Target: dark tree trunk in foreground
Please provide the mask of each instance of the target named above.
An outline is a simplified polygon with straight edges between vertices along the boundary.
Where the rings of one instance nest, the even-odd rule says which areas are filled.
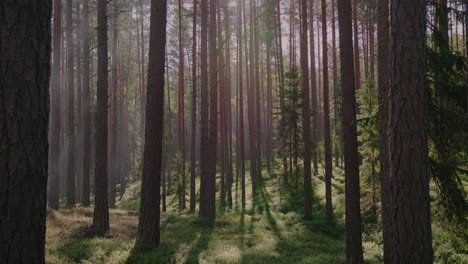
[[[151,10],[149,55],[146,112],[146,123],[145,140],[141,197],[137,244],[143,247],[155,248],[159,246],[160,242],[160,187],[161,173],[164,113],[164,87],[166,28],[167,0],[152,0],[151,5]]]
[[[343,122],[344,156],[345,170],[345,199],[346,221],[346,243],[347,263],[363,263],[362,237],[361,233],[360,212],[359,160],[356,121],[356,105],[354,75],[352,33],[352,27],[351,6],[350,1],[342,0],[338,0],[339,31],[340,39],[341,82],[343,85],[343,100],[342,104],[343,110],[343,114],[342,118]]]
[[[426,0],[414,0],[412,1],[391,1],[391,46],[390,59],[391,63],[390,78],[390,125],[389,129],[390,143],[390,169],[392,204],[392,257],[393,263],[433,263],[433,258],[430,207],[428,163],[428,149],[425,111],[426,57]]]
[[[333,217],[332,194],[331,182],[332,180],[332,155],[331,142],[330,119],[329,87],[328,64],[328,53],[327,30],[327,23],[326,19],[327,15],[326,1],[322,0],[322,35],[323,67],[323,102],[324,124],[324,134],[325,156],[325,177],[326,199],[326,214],[328,219],[331,219]]]
[[[67,0],[66,11],[66,30],[67,52],[67,75],[68,87],[67,85],[68,93],[68,109],[67,116],[68,114],[67,127],[68,146],[67,148],[68,152],[67,157],[67,179],[66,183],[67,189],[66,193],[67,203],[67,207],[71,207],[75,206],[75,142],[74,101],[74,56],[73,33],[72,8],[72,0]]]
[[[82,156],[82,193],[81,202],[83,206],[90,206],[90,152],[91,148],[90,141],[91,133],[90,118],[91,112],[90,105],[91,107],[90,99],[91,101],[90,92],[90,50],[89,27],[89,0],[83,0],[83,23],[82,27],[83,47],[83,85],[82,106],[83,110],[82,115],[82,133],[81,131],[82,138],[83,150],[81,154]]]
[[[60,78],[61,45],[62,25],[62,8],[60,0],[54,0],[53,25],[53,59],[51,73],[50,105],[49,157],[49,177],[48,200],[49,207],[53,209],[59,209],[59,186],[60,178],[59,174],[60,162],[60,95],[61,91]]]
[[[49,85],[51,41],[51,29],[50,20],[52,12],[52,0],[41,0],[17,1],[7,0],[0,4],[0,73],[0,228],[0,262],[5,263],[32,264],[45,262],[45,235],[46,219],[48,159]]]
[[[196,206],[196,140],[197,104],[197,0],[194,0],[193,9],[193,21],[192,60],[192,98],[191,129],[191,165],[190,172],[191,170],[190,197],[190,211],[194,213]]]
[[[308,53],[308,40],[307,38],[308,34],[307,5],[307,0],[301,0],[301,9],[300,7],[302,21],[300,47],[301,51],[300,55],[302,83],[302,96],[303,100],[302,104],[303,118],[303,128],[304,154],[304,215],[307,217],[311,215],[312,211],[312,198],[311,175],[311,150],[310,127],[311,123],[310,116],[310,99],[309,86]]]
[[[379,0],[378,5],[378,83],[379,105],[379,112],[378,117],[379,121],[380,147],[380,180],[381,192],[382,224],[384,247],[384,263],[393,263],[391,251],[392,236],[391,213],[391,193],[389,173],[389,143],[388,122],[389,118],[388,114],[389,108],[389,69],[390,71],[389,56],[390,47],[389,44],[390,39],[389,32],[389,0]]]
[[[108,31],[107,18],[107,0],[97,0],[97,21],[98,19],[97,36],[98,68],[97,72],[98,76],[97,85],[97,96],[96,115],[95,122],[96,126],[95,139],[95,191],[95,204],[93,222],[93,226],[96,231],[103,234],[109,230],[108,191],[107,151],[108,117],[108,42],[107,35]]]

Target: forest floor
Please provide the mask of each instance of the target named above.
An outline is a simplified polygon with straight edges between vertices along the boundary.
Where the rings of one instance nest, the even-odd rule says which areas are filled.
[[[302,200],[280,195],[279,183],[280,179],[276,177],[270,177],[264,173],[266,179],[260,188],[257,195],[252,200],[250,180],[247,173],[246,210],[239,209],[240,193],[233,192],[234,210],[218,207],[216,223],[212,226],[199,219],[197,213],[177,213],[177,197],[172,193],[168,197],[168,212],[161,215],[161,246],[158,250],[148,251],[134,248],[138,222],[137,212],[138,208],[139,183],[132,185],[117,206],[118,209],[110,209],[110,220],[111,230],[109,234],[103,237],[94,237],[89,228],[92,223],[92,209],[79,207],[48,212],[46,254],[46,262],[51,263],[345,263],[345,245],[344,228],[340,220],[330,223],[326,221],[322,204],[324,194],[320,193],[315,194],[314,217],[306,222],[300,212]],[[337,220],[343,217],[341,208],[342,196],[337,194],[334,198]],[[340,183],[336,181],[338,193],[342,193]],[[291,210],[293,206],[296,210]]]
[[[178,200],[175,194],[175,179],[173,183],[174,187],[168,191],[167,204],[167,212],[161,213],[161,247],[156,250],[144,250],[135,248],[135,238],[137,234],[140,182],[132,184],[117,205],[117,209],[110,209],[110,233],[102,237],[94,236],[90,230],[93,212],[92,208],[77,207],[72,209],[49,210],[47,216],[46,263],[292,263],[345,263],[344,206],[344,181],[342,169],[336,168],[334,172],[333,193],[334,221],[330,223],[325,218],[323,177],[319,176],[313,179],[314,192],[313,218],[305,220],[302,214],[303,199],[301,195],[287,195],[292,190],[280,190],[280,179],[275,171],[270,175],[264,171],[264,183],[259,187],[257,196],[252,197],[249,173],[246,174],[246,210],[240,210],[240,190],[233,186],[233,194],[234,206],[233,210],[218,206],[216,222],[211,225],[198,218],[198,213],[178,212],[177,205]],[[467,258],[466,243],[448,234],[440,224],[433,222],[433,227],[436,263],[463,263]],[[365,224],[370,221],[367,212],[363,210],[363,244],[366,263],[381,263],[382,247],[380,229],[374,224]],[[460,245],[460,249],[454,249],[454,245]],[[454,251],[462,252],[457,256]],[[189,202],[187,195],[187,207]]]

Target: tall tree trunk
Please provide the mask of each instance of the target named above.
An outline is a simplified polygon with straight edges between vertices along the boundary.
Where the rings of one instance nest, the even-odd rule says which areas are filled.
[[[194,0],[193,4],[193,8],[192,39],[193,37],[192,44],[192,101],[191,124],[191,152],[190,156],[191,160],[191,165],[190,171],[191,171],[190,194],[190,211],[194,213],[196,206],[196,134],[197,112],[197,0]]]
[[[382,224],[384,247],[384,263],[388,264],[393,263],[391,249],[391,244],[393,240],[392,235],[391,205],[392,201],[391,194],[391,182],[389,176],[389,134],[388,130],[389,114],[389,74],[390,68],[389,59],[390,43],[389,22],[389,0],[379,0],[378,5],[378,78],[379,110],[378,116],[379,118],[380,149],[380,179],[382,218]]]
[[[141,198],[137,242],[141,247],[157,248],[160,243],[160,189],[161,171],[164,115],[164,84],[165,60],[167,0],[151,0],[150,40],[149,49],[148,79],[146,111],[146,124],[142,184]]]
[[[390,126],[389,131],[390,141],[390,168],[392,207],[392,258],[395,263],[433,263],[429,186],[428,163],[428,147],[426,130],[425,103],[426,69],[426,2],[422,0],[413,1],[391,1],[391,42],[390,63],[391,67],[390,76]]]
[[[53,3],[53,57],[51,73],[50,105],[49,148],[49,172],[48,203],[50,208],[55,209],[59,209],[59,193],[60,171],[60,111],[60,99],[61,89],[60,78],[61,45],[62,25],[62,6],[60,0],[54,0]]]
[[[178,88],[178,98],[179,102],[178,109],[178,120],[179,148],[181,155],[181,184],[179,192],[179,208],[182,210],[186,209],[185,194],[186,185],[185,164],[185,105],[184,107],[185,102],[184,98],[185,94],[184,71],[184,58],[185,58],[183,45],[182,18],[182,0],[179,0],[178,16],[179,26],[179,70],[178,77],[179,75]]]
[[[224,98],[226,109],[226,125],[227,140],[226,145],[227,159],[227,203],[229,208],[232,209],[233,202],[232,199],[233,170],[232,137],[232,109],[231,98],[232,94],[231,87],[231,52],[230,47],[231,43],[230,20],[230,15],[228,7],[228,1],[223,1],[223,10],[225,15],[224,20],[224,24],[226,40],[225,49],[224,48],[226,63],[226,93]]]
[[[76,46],[75,46],[77,55],[76,56],[76,83],[77,87],[76,92],[76,128],[75,132],[76,144],[75,154],[76,158],[75,164],[76,186],[76,201],[80,202],[81,198],[82,188],[82,160],[81,162],[82,156],[83,146],[81,134],[82,130],[81,114],[82,110],[82,65],[81,59],[82,43],[81,45],[82,37],[82,22],[80,16],[81,11],[81,7],[80,0],[75,1],[76,7]]]
[[[255,106],[255,70],[254,29],[254,24],[253,1],[255,0],[250,0],[249,17],[249,62],[248,66],[249,70],[249,78],[247,78],[249,82],[249,86],[247,99],[248,103],[249,134],[250,156],[250,171],[252,187],[252,193],[255,193],[256,188],[257,170],[257,150],[256,135]]]
[[[49,79],[50,69],[52,1],[13,1],[3,2],[0,6],[0,34],[1,38],[0,51],[0,106],[0,172],[0,261],[7,263],[29,263],[38,264],[45,263],[45,238],[47,193],[48,152],[49,101]],[[59,57],[54,59],[54,76],[59,72],[58,67],[55,63],[61,61]],[[58,88],[59,79],[55,78],[54,87]],[[54,45],[60,45],[59,41],[54,41]],[[56,174],[57,163],[54,170]]]
[[[201,26],[201,46],[200,50],[201,54],[200,59],[200,68],[201,72],[200,77],[200,113],[201,117],[200,132],[200,169],[201,173],[200,184],[200,199],[199,204],[200,216],[206,216],[206,204],[208,201],[207,192],[209,177],[208,179],[209,148],[208,150],[209,138],[209,100],[208,77],[208,44],[207,40],[208,36],[208,0],[201,0],[200,4]]]
[[[72,0],[67,0],[66,4],[66,24],[67,58],[67,72],[68,76],[67,80],[68,96],[68,111],[67,134],[68,139],[67,170],[67,207],[75,207],[75,139],[74,104],[74,52],[73,35],[72,4]]]
[[[327,23],[326,19],[327,15],[326,5],[326,1],[322,0],[322,31],[323,65],[323,95],[324,129],[325,157],[325,168],[326,202],[326,215],[329,220],[333,218],[332,195],[331,183],[332,177],[332,157],[331,142],[330,119],[329,92],[328,62],[328,54],[327,31]]]
[[[93,225],[96,231],[103,234],[109,230],[109,205],[107,192],[108,190],[107,151],[108,119],[108,41],[107,36],[108,32],[107,17],[107,0],[97,0],[97,16],[98,22],[97,35],[98,39],[97,42],[98,62],[97,99],[95,125],[96,126],[95,139],[95,183],[94,187],[95,191],[95,204],[93,221]]]
[[[318,175],[318,165],[317,148],[318,144],[317,137],[317,131],[319,122],[318,115],[317,89],[317,78],[315,61],[315,48],[314,15],[314,0],[309,0],[309,12],[310,34],[309,38],[310,52],[310,60],[311,68],[310,66],[311,89],[311,103],[312,121],[313,125],[312,130],[312,138],[311,142],[312,148],[312,156],[314,167],[314,175]]]
[[[300,7],[301,14],[302,28],[300,45],[301,47],[301,53],[302,99],[303,132],[304,152],[304,215],[308,218],[312,212],[312,198],[311,175],[311,158],[310,151],[311,147],[310,132],[310,99],[309,84],[308,41],[307,37],[308,33],[307,6],[307,0],[301,0],[301,9]]]
[[[245,209],[246,201],[245,178],[245,158],[244,154],[245,150],[244,139],[244,124],[243,85],[243,64],[242,57],[243,59],[242,48],[242,4],[243,0],[238,0],[237,3],[238,12],[237,23],[237,35],[238,41],[237,46],[238,52],[237,56],[238,58],[237,79],[238,99],[239,105],[238,109],[239,143],[239,155],[241,178],[241,203],[242,209]]]
[[[83,206],[90,206],[90,134],[91,130],[90,123],[90,115],[91,111],[90,106],[90,56],[89,22],[89,0],[83,0],[83,24],[82,28],[83,46],[83,79],[82,112],[82,132],[81,132],[83,148],[82,153],[82,192],[81,202]]]
[[[217,104],[218,98],[217,87],[218,89],[217,80],[218,74],[217,51],[217,25],[216,16],[217,0],[210,0],[209,13],[210,14],[209,19],[209,62],[210,98],[209,107],[210,105],[210,110],[208,150],[210,154],[208,162],[208,174],[207,174],[205,194],[206,201],[204,209],[200,208],[200,212],[202,217],[210,221],[214,222],[216,215],[216,209],[215,205],[216,201],[216,179],[217,137],[218,109]]]
[[[341,75],[341,82],[343,86],[343,100],[342,104],[343,110],[343,129],[344,151],[345,175],[345,182],[346,238],[347,263],[363,263],[362,237],[361,232],[360,209],[359,162],[356,121],[356,105],[354,75],[352,34],[352,24],[351,5],[350,1],[342,0],[338,0],[339,26],[340,41]]]
[[[221,206],[226,206],[226,175],[227,171],[226,167],[227,163],[226,160],[228,156],[226,152],[227,150],[226,123],[226,108],[224,98],[225,100],[225,86],[226,76],[224,54],[223,46],[225,41],[222,37],[221,16],[221,10],[220,1],[218,0],[217,13],[217,21],[218,25],[217,30],[217,34],[219,42],[219,46],[218,48],[220,52],[217,55],[218,62],[219,68],[219,95],[219,110],[220,114],[219,117],[220,123],[219,127],[220,133],[220,145],[219,143],[220,155],[221,178],[220,187],[220,202]]]
[[[118,132],[119,128],[118,119],[118,88],[119,82],[118,65],[118,61],[117,48],[119,39],[118,38],[118,15],[119,9],[117,0],[113,0],[113,20],[112,24],[113,28],[113,34],[112,49],[111,53],[112,63],[111,69],[112,73],[112,87],[111,100],[112,100],[110,109],[112,110],[110,117],[111,117],[110,150],[110,159],[108,160],[109,166],[110,171],[108,176],[109,180],[108,190],[109,200],[109,208],[115,208],[116,188],[118,171]]]
[[[283,52],[282,45],[282,35],[281,22],[280,1],[276,1],[276,12],[277,22],[276,20],[277,38],[276,38],[278,49],[277,58],[279,62],[279,70],[278,68],[279,74],[279,94],[281,117],[284,121],[285,115],[285,98],[284,87],[285,89],[284,74]],[[281,156],[282,156],[283,168],[283,184],[286,185],[288,184],[288,172],[287,155],[284,151]],[[282,144],[282,148],[286,147],[287,143],[286,139],[283,137]]]

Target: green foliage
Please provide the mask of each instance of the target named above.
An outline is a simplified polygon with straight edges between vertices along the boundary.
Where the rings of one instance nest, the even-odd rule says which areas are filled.
[[[430,151],[429,160],[429,172],[438,190],[438,204],[444,215],[450,219],[467,224],[468,206],[466,191],[463,186],[467,183],[462,179],[467,175],[468,161],[468,114],[467,61],[464,55],[450,50],[448,43],[444,43],[442,34],[434,27],[428,47],[427,74],[427,95],[428,131]]]

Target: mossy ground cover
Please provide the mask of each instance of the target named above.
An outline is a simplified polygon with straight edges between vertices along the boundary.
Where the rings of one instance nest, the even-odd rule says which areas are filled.
[[[148,250],[135,247],[135,238],[137,234],[140,182],[131,185],[115,209],[110,210],[111,232],[103,237],[96,236],[90,231],[93,209],[79,207],[48,212],[46,252],[46,263],[282,263],[345,263],[344,206],[344,181],[342,169],[336,168],[334,172],[333,190],[334,221],[328,222],[325,218],[323,177],[313,177],[314,193],[313,217],[305,220],[302,214],[303,197],[301,193],[293,195],[290,189],[281,189],[281,179],[278,171],[273,171],[270,175],[264,171],[264,183],[258,187],[257,194],[252,196],[249,178],[247,172],[247,206],[243,211],[240,207],[240,190],[233,191],[234,207],[231,211],[224,207],[218,207],[216,221],[213,225],[198,218],[198,213],[178,212],[174,188],[168,192],[168,211],[161,214],[161,247],[156,250]],[[467,263],[467,243],[452,235],[439,222],[433,222],[433,228],[436,263]],[[364,256],[367,263],[382,263],[382,240],[378,225],[374,223],[371,231],[363,233]],[[363,222],[368,221],[363,212]],[[363,223],[365,230],[369,224]]]

